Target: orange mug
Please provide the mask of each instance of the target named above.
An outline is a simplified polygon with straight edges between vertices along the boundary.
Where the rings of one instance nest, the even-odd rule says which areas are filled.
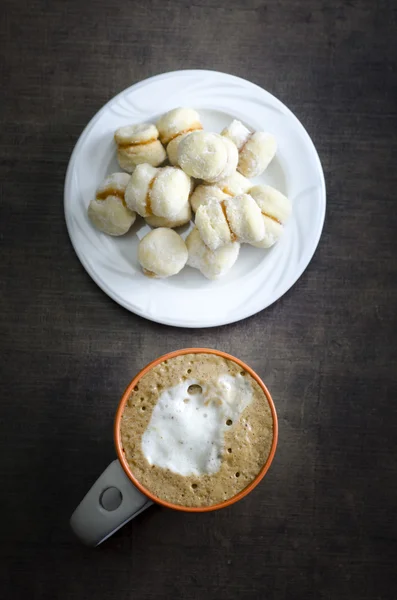
[[[125,524],[150,506],[153,502],[172,509],[187,512],[204,512],[216,510],[227,507],[241,499],[255,488],[269,469],[275,453],[278,437],[278,424],[276,410],[271,396],[265,385],[256,373],[247,365],[240,360],[222,351],[202,348],[186,348],[169,353],[153,361],[138,373],[127,387],[120,401],[116,414],[114,426],[114,439],[118,460],[113,461],[93,485],[74,512],[71,518],[70,523],[73,530],[83,543],[92,546],[97,546],[109,537]],[[125,458],[121,440],[120,425],[125,405],[133,389],[144,375],[153,368],[164,361],[183,354],[201,354],[213,354],[235,362],[254,378],[262,389],[270,406],[273,420],[273,438],[270,453],[265,463],[253,481],[233,497],[214,505],[199,507],[186,507],[170,503],[155,496],[136,479]]]

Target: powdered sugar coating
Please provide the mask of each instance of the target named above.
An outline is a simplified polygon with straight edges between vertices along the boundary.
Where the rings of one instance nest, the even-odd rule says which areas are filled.
[[[253,244],[254,246],[262,248],[268,248],[275,244],[281,236],[284,230],[283,226],[290,216],[292,209],[292,205],[289,199],[273,187],[266,185],[259,185],[253,187],[250,192],[260,209],[265,227],[265,235],[262,240]]]
[[[231,232],[223,208],[222,203],[216,200],[212,200],[208,204],[200,206],[196,213],[195,223],[197,228],[204,243],[213,251],[224,245],[229,244],[233,241]]]
[[[222,130],[221,135],[227,138],[233,142],[239,150],[246,142],[250,136],[251,132],[241,121],[237,120],[233,120],[227,127]]]
[[[290,200],[284,195],[276,189],[268,185],[258,185],[251,188],[250,193],[258,205],[262,213],[278,221],[279,223],[284,224],[288,219],[292,210],[292,205]]]
[[[135,170],[136,165],[146,163],[157,166],[163,163],[166,158],[166,153],[161,143],[158,139],[159,133],[155,125],[151,123],[143,123],[124,126],[116,130],[114,137],[117,145],[118,145],[117,156],[120,167],[131,173]]]
[[[263,132],[255,132],[250,137],[243,147],[240,150],[238,166],[238,171],[247,177],[256,177],[263,173],[268,166],[275,155],[277,150],[277,145],[275,137],[272,134]]]
[[[253,198],[247,194],[243,194],[238,196],[228,198],[225,202],[225,206],[227,218],[230,227],[237,239],[241,242],[251,243],[261,240],[265,234],[265,230],[260,209]]]
[[[190,135],[190,132],[186,133],[184,133],[180,135],[179,135],[172,140],[171,140],[167,146],[167,153],[169,161],[171,165],[178,166],[178,149],[181,142],[187,135]]]
[[[136,213],[128,209],[122,202],[119,197],[110,195],[104,200],[99,200],[95,199],[91,201],[88,210],[88,216],[97,229],[111,236],[121,236],[128,232],[135,221],[136,217]]]
[[[217,134],[200,131],[196,131],[185,137],[178,146],[178,163],[185,172],[191,176],[205,181],[211,183],[220,179],[227,163],[228,155],[226,146],[221,136]]]
[[[126,173],[117,172],[112,174],[105,178],[103,182],[99,185],[96,192],[96,197],[105,195],[118,193],[123,196],[124,196],[126,188],[130,179],[130,175]]]
[[[174,167],[164,167],[158,171],[153,181],[150,192],[151,206],[152,213],[159,217],[163,217],[170,220],[175,219],[180,212],[188,205],[191,186],[190,179],[182,170]]]
[[[126,234],[135,221],[136,217],[136,213],[130,210],[125,204],[125,190],[130,178],[129,174],[121,173],[113,173],[104,180],[97,189],[96,198],[91,201],[88,210],[88,216],[97,229],[109,235],[116,236]]]
[[[121,127],[117,129],[114,135],[115,140],[118,145],[125,145],[138,144],[156,140],[160,136],[157,127],[151,123],[141,123],[139,124],[134,124]]]
[[[130,209],[135,211],[143,217],[151,216],[149,192],[152,182],[157,174],[158,169],[148,164],[141,164],[143,165],[138,165],[131,177],[125,192],[125,200],[127,205]]]
[[[237,148],[235,144],[231,140],[224,136],[223,141],[226,147],[227,157],[227,161],[225,167],[220,175],[220,179],[224,179],[230,177],[236,170],[238,164],[239,156]]]
[[[137,165],[147,163],[153,166],[159,166],[164,162],[167,156],[164,148],[159,140],[155,140],[151,142],[143,144],[119,147],[117,151],[117,157],[120,167],[127,171],[128,173],[132,173],[135,169]]]
[[[188,253],[185,242],[174,230],[166,228],[159,228],[150,232],[140,241],[138,249],[138,259],[143,269],[145,275],[152,277],[165,278],[176,274],[185,266],[188,257]]]
[[[267,167],[275,155],[277,150],[277,144],[273,135],[262,131],[253,133],[238,120],[234,120],[222,131],[221,135],[230,140],[237,146],[239,152],[238,171],[248,178],[259,176]]]
[[[254,246],[258,248],[268,248],[274,245],[280,238],[284,230],[284,226],[272,219],[262,214],[262,219],[264,224],[265,230],[265,235],[260,241],[250,243]]]
[[[241,174],[236,171],[229,176],[224,178],[214,184],[223,191],[227,195],[233,196],[248,192],[252,186],[252,182]]]
[[[197,186],[194,190],[190,197],[191,206],[194,212],[197,212],[198,208],[202,205],[206,205],[213,200],[221,201],[228,197],[218,186],[214,185],[207,185],[203,184]]]
[[[152,227],[161,227],[174,228],[179,227],[186,224],[191,220],[192,216],[192,211],[188,202],[182,209],[173,219],[169,219],[153,215],[146,218],[146,222]]]
[[[157,126],[162,143],[166,145],[174,138],[182,133],[188,132],[200,129],[202,129],[202,126],[199,114],[194,109],[181,107],[170,110],[162,116],[157,123]]]
[[[203,242],[196,226],[186,239],[186,244],[189,254],[187,264],[192,267],[198,269],[207,278],[213,280],[219,279],[229,271],[236,261],[238,257],[240,248],[240,244],[236,242],[223,246],[214,251],[210,250]]]

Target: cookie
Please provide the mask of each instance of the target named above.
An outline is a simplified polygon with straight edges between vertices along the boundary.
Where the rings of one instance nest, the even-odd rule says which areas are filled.
[[[186,239],[186,244],[188,251],[188,256],[187,265],[197,269],[207,278],[211,280],[215,280],[224,276],[232,267],[235,263],[238,257],[240,248],[240,244],[236,242],[223,246],[214,251],[210,250],[203,242],[196,226]]]
[[[126,234],[136,219],[136,213],[127,207],[125,201],[125,192],[130,176],[125,173],[114,173],[108,177],[104,181],[98,188],[96,194],[96,198],[91,201],[88,208],[88,216],[97,229],[109,235],[118,236]]]
[[[177,274],[186,264],[188,257],[188,253],[186,245],[182,238],[176,232],[171,229],[165,228],[159,228],[150,232],[140,241],[138,249],[138,259],[144,273],[147,277],[164,278]]]
[[[116,130],[114,137],[117,145],[117,156],[120,167],[130,173],[133,172],[138,164],[148,163],[153,166],[159,166],[164,162],[167,156],[164,148],[158,138],[159,133],[155,125],[147,123],[124,126]]]

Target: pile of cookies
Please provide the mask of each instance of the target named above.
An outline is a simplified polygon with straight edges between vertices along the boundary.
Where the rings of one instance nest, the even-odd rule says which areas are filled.
[[[278,241],[283,231],[283,227],[291,212],[291,203],[282,193],[267,185],[253,185],[250,179],[263,173],[275,155],[277,148],[276,140],[270,133],[252,132],[236,119],[219,134],[204,131],[198,113],[190,108],[176,108],[163,115],[155,125],[150,123],[130,125],[119,128],[114,134],[119,165],[128,173],[114,173],[104,180],[88,208],[89,219],[101,231],[114,237],[127,233],[139,214],[154,229],[139,242],[138,257],[145,276],[162,278],[177,274],[186,264],[201,271],[208,279],[217,279],[229,271],[238,258],[241,243],[246,243],[261,248],[269,248]],[[173,229],[191,222],[194,213],[195,225],[185,241]]]

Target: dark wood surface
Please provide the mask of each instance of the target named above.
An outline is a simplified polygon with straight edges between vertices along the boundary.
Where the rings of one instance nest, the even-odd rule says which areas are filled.
[[[397,597],[397,352],[397,200],[397,130],[396,11],[389,1],[261,0],[124,1],[5,0],[2,4],[1,223],[1,478],[1,599],[130,600],[162,599],[393,600]],[[328,207],[324,232],[314,259],[297,284],[275,305],[246,321],[220,328],[191,331],[160,326],[130,314],[105,296],[82,269],[69,241],[63,217],[63,184],[69,156],[82,130],[94,113],[116,93],[147,76],[182,68],[210,68],[245,77],[275,94],[297,114],[316,144],[326,175]],[[69,516],[91,483],[114,457],[111,421],[120,395],[133,373],[162,352],[191,345],[216,347],[240,356],[257,370],[273,393],[280,419],[280,439],[275,461],[266,479],[249,497],[223,512],[187,516],[156,507],[147,511],[95,551],[81,546],[68,529]]]

